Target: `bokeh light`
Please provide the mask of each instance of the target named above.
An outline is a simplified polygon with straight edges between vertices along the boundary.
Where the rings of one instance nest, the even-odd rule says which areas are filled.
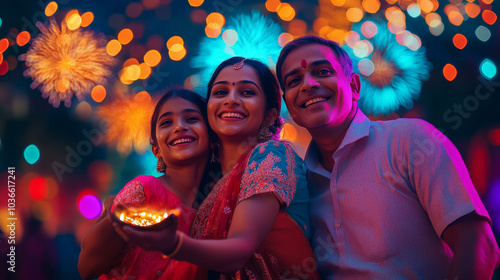
[[[9,66],[7,61],[5,59],[2,63],[1,61],[0,68],[0,75],[4,75],[8,72]]]
[[[380,9],[381,3],[378,1],[380,0],[363,0],[362,2],[362,6],[363,8],[366,12],[374,14],[375,13]]]
[[[189,4],[193,7],[198,7],[202,5],[204,1],[205,0],[188,0]]]
[[[457,69],[451,64],[446,64],[443,68],[443,74],[446,80],[447,79],[449,81],[453,81],[457,75]]]
[[[484,42],[488,41],[490,39],[491,35],[491,33],[489,29],[481,25],[482,26],[477,27],[475,31],[476,37],[480,40]]]
[[[45,199],[48,193],[48,188],[47,183],[43,177],[37,177],[32,179],[29,183],[28,190],[30,195],[33,200],[41,200]]]
[[[207,36],[208,37],[212,38],[216,38],[220,35],[221,31],[221,29],[219,25],[214,23],[209,23],[211,24],[207,24],[207,25],[205,28],[205,32]]]
[[[94,19],[94,15],[93,13],[89,11],[81,15],[81,21],[82,19],[81,26],[83,27],[87,27],[92,23]]]
[[[296,13],[294,9],[290,4],[286,3],[281,3],[277,8],[277,12],[279,17],[283,20],[286,21],[290,21],[294,18]]]
[[[232,29],[228,29],[223,32],[222,37],[223,40],[226,44],[229,47],[233,45],[237,42],[238,38],[238,35],[236,31]]]
[[[411,3],[407,8],[407,13],[413,18],[418,18],[416,17],[420,16],[421,12],[419,5],[416,3]]]
[[[117,38],[119,42],[123,45],[128,45],[126,44],[130,43],[133,38],[133,33],[131,29],[127,28],[126,28],[122,30],[118,33],[118,34]]]
[[[490,60],[489,59],[485,59],[481,62],[480,67],[480,71],[481,75],[487,79],[491,79],[496,75],[497,71],[496,65]]]
[[[366,58],[362,59],[358,62],[358,68],[361,74],[365,76],[369,76],[374,72],[375,68],[375,67],[373,63],[370,59]]]
[[[139,17],[142,13],[144,8],[140,3],[134,2],[132,3],[130,3],[126,8],[126,15],[131,18],[135,18]]]
[[[84,196],[83,196],[78,203],[78,208],[80,212],[84,217],[88,219],[92,219],[96,218],[101,214],[102,210],[102,204],[98,198],[94,195],[89,194]]]
[[[9,42],[7,38],[4,38],[0,40],[0,53],[6,52],[5,51],[9,46]]]
[[[97,85],[92,89],[91,94],[91,96],[94,101],[99,103],[103,101],[106,96],[106,89],[101,85]]]
[[[370,21],[366,21],[362,24],[361,29],[362,35],[369,39],[375,36],[377,32],[377,26],[374,22]]]
[[[458,48],[459,49],[464,49],[467,44],[467,38],[463,35],[459,33],[453,37],[453,42],[454,46]]]
[[[484,22],[490,25],[492,25],[496,22],[497,18],[497,16],[493,11],[489,10],[484,10],[482,14],[482,19],[483,17]]]
[[[89,103],[85,101],[81,101],[83,102],[79,102],[75,109],[75,111],[77,115],[80,119],[85,120],[89,118],[92,114],[93,109]]]
[[[279,0],[268,0],[265,2],[265,6],[268,11],[272,12],[276,12],[278,7],[281,3],[281,1]]]
[[[31,37],[30,33],[27,31],[22,31],[21,34],[20,32],[16,38],[16,42],[19,46],[23,46],[27,44],[30,41]]]
[[[57,10],[58,8],[58,4],[54,1],[53,1],[48,4],[47,5],[44,12],[46,13],[44,14],[48,17],[52,16]]]
[[[67,26],[69,30],[75,30],[79,28],[81,26],[82,20],[81,16],[77,13],[73,13],[67,20]]]
[[[471,18],[475,18],[476,17],[480,14],[481,10],[481,8],[478,4],[472,3],[467,3],[465,6],[465,10],[467,15]]]
[[[354,7],[353,8],[349,8],[346,12],[346,16],[349,21],[352,22],[358,22],[362,20],[363,16],[363,12],[361,9]]]
[[[140,74],[139,79],[147,79],[150,75],[152,71],[151,67],[145,63],[141,63],[139,66],[140,68]]]
[[[115,56],[121,51],[122,47],[121,43],[117,40],[116,39],[112,39],[107,43],[106,50],[109,55],[114,56]]]
[[[286,44],[290,42],[295,38],[290,33],[284,32],[278,38],[278,42],[280,47],[282,47],[286,45]]]
[[[33,144],[28,145],[24,151],[24,157],[26,161],[30,164],[34,164],[35,163],[39,160],[40,156],[40,152],[37,146]]]
[[[289,33],[296,37],[300,37],[305,35],[307,30],[307,25],[305,21],[298,19],[293,19],[289,24],[288,29]]]
[[[173,61],[178,61],[182,60],[185,56],[186,54],[186,50],[183,45],[179,44],[175,44],[170,48],[168,52],[170,59],[175,60]]]
[[[156,67],[154,66],[158,65],[161,60],[161,54],[156,50],[149,50],[144,56],[144,61],[147,65],[151,67]]]
[[[489,141],[491,145],[496,146],[500,146],[500,128],[496,128],[498,129],[493,129],[489,131],[488,136]]]
[[[344,5],[345,5],[346,1],[347,0],[331,0],[331,3],[336,6],[340,7]]]
[[[223,15],[214,11],[207,16],[206,21],[207,25],[213,24],[214,25],[218,26],[219,29],[223,27],[225,23],[225,19]],[[215,28],[217,27],[212,27]]]
[[[168,39],[166,45],[168,50],[169,49],[174,45],[177,44],[184,45],[184,40],[179,36],[172,36],[172,37]]]

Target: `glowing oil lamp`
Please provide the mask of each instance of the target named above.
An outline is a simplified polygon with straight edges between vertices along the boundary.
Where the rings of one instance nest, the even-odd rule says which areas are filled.
[[[145,208],[138,209],[132,208],[126,208],[121,205],[117,205],[113,212],[113,218],[120,223],[127,224],[139,229],[144,229],[151,230],[158,229],[162,228],[167,225],[172,221],[171,216],[178,216],[180,213],[179,209],[165,210],[153,210]]]

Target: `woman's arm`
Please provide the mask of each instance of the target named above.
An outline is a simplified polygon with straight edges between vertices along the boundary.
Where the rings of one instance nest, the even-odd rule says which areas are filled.
[[[104,203],[105,209],[103,214],[100,218],[84,235],[81,242],[81,250],[78,263],[78,270],[83,279],[92,279],[110,271],[115,260],[125,244],[125,242],[117,233],[114,229],[109,218],[109,208],[110,210],[114,197],[114,195],[107,198]]]
[[[186,261],[205,268],[225,273],[232,273],[238,271],[246,262],[262,243],[270,231],[275,221],[280,209],[279,201],[273,193],[263,193],[251,197],[241,202],[236,206],[229,231],[227,239],[219,240],[200,240],[191,238],[180,232],[176,234],[183,234],[180,250],[172,258],[177,260]],[[147,250],[157,250],[165,253],[169,253],[173,251],[179,238],[175,236],[176,227],[168,227],[158,231],[150,232],[136,230],[129,226],[121,226],[115,223],[115,229],[128,241],[138,245]],[[165,236],[170,236],[170,238],[165,238]]]

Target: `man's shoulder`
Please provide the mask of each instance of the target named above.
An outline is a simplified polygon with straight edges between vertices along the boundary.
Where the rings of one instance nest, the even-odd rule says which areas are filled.
[[[384,121],[371,121],[371,128],[374,132],[391,133],[389,134],[411,135],[417,133],[425,133],[434,131],[436,128],[425,120],[413,118],[399,118],[399,119]]]

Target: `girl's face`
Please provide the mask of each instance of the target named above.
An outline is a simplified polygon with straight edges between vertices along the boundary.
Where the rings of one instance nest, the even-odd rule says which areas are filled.
[[[208,157],[209,141],[208,128],[200,110],[196,105],[189,101],[179,97],[172,97],[164,103],[159,113],[156,126],[156,134],[158,146],[153,146],[153,151],[156,156],[160,154],[168,167],[174,165],[184,165],[189,164],[193,161],[201,160],[204,157]]]
[[[256,141],[260,127],[266,116],[266,97],[264,93],[256,71],[251,66],[245,65],[241,69],[235,70],[232,66],[228,66],[221,70],[213,84],[207,106],[208,120],[211,127],[222,141],[230,137],[232,141]]]

